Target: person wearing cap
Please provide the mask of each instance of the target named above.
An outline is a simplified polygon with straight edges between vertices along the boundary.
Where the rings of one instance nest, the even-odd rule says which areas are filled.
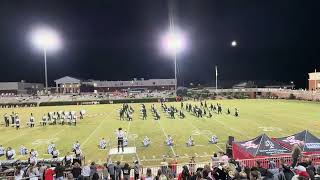
[[[300,165],[298,166],[297,166],[293,169],[295,169],[296,176],[295,174],[292,178],[292,180],[309,179],[310,178],[309,174],[307,172],[305,167]]]

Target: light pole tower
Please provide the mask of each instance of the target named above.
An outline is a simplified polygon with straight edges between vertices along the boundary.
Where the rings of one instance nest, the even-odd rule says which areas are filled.
[[[53,29],[46,27],[42,27],[36,29],[32,32],[31,37],[32,42],[37,48],[42,50],[44,56],[44,60],[45,78],[45,92],[47,95],[48,91],[48,81],[47,62],[47,51],[53,51],[59,49],[61,45],[59,36],[58,35]]]

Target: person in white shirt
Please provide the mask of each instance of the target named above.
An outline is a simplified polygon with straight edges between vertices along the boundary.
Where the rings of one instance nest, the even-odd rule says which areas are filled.
[[[32,113],[31,112],[30,120],[29,118],[29,123],[30,127],[34,127],[35,125],[35,119]]]
[[[218,140],[217,136],[213,135],[212,134],[211,141],[210,139],[209,143],[214,144],[215,144],[219,141]]]
[[[15,124],[17,131],[20,127],[20,120],[18,116],[16,116],[15,120]]]
[[[42,118],[42,123],[41,123],[44,127],[46,125],[49,118],[48,117],[45,113]]]
[[[52,141],[51,144],[48,145],[48,149],[46,150],[48,150],[48,154],[52,154],[53,148],[57,147],[56,146]]]
[[[81,173],[81,174],[84,178],[85,179],[89,179],[90,177],[90,173],[91,171],[89,165],[84,165],[86,166],[83,166]]]
[[[14,180],[22,180],[24,173],[24,172],[21,168],[21,166],[17,166],[14,173]]]
[[[195,144],[193,139],[192,136],[190,136],[187,142],[187,146],[194,146]]]
[[[100,149],[106,149],[107,143],[105,139],[103,137],[100,141],[99,146]]]
[[[0,146],[0,157],[4,156],[5,154],[5,149],[1,144]]]
[[[59,151],[55,148],[57,147],[53,147],[52,153],[50,154],[52,154],[52,158],[58,158],[59,155]]]
[[[122,148],[122,152],[124,152],[124,144],[123,143],[125,142],[123,142],[125,134],[124,133],[122,129],[123,128],[119,128],[117,132],[116,131],[116,135],[118,140],[118,153],[120,150],[120,146]]]
[[[146,135],[143,141],[143,143],[144,147],[148,147],[149,146],[151,142],[150,140]]]
[[[123,139],[123,146],[126,147],[128,146],[128,138],[125,136]]]
[[[172,137],[169,135],[168,136],[166,142],[167,145],[169,146],[173,146],[174,145],[174,141]]]
[[[29,163],[32,164],[37,164],[37,162],[38,152],[33,149],[32,148],[30,152]]]
[[[15,158],[16,154],[15,150],[10,147],[8,147],[6,152],[6,156],[7,160],[13,160]]]
[[[73,162],[73,157],[71,153],[69,153],[69,154],[65,156],[66,167],[67,166],[71,166]]]
[[[21,145],[20,148],[20,154],[23,155],[27,155],[28,153],[28,149],[23,145]]]
[[[73,151],[77,150],[75,149],[80,149],[80,145],[79,141],[75,141],[77,142],[73,145]]]

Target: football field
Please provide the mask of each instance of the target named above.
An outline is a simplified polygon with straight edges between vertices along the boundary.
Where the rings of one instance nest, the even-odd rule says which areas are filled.
[[[63,156],[70,152],[75,141],[79,140],[83,152],[86,157],[86,162],[95,161],[99,163],[105,162],[110,148],[115,148],[117,143],[115,133],[116,129],[121,127],[127,131],[130,147],[136,147],[137,155],[115,155],[111,157],[114,162],[118,160],[131,162],[138,157],[146,165],[157,165],[162,159],[166,155],[169,159],[178,156],[178,162],[188,162],[191,156],[195,156],[196,161],[208,161],[213,152],[225,151],[225,144],[229,136],[234,136],[236,141],[247,140],[255,137],[264,132],[271,137],[278,137],[290,135],[301,131],[308,128],[315,136],[320,136],[320,104],[314,102],[279,100],[216,100],[212,101],[207,101],[207,105],[221,103],[224,113],[219,115],[214,113],[212,118],[198,118],[189,113],[184,110],[186,118],[180,119],[176,113],[176,119],[170,119],[162,109],[160,103],[154,103],[156,108],[161,112],[161,121],[154,120],[151,113],[151,103],[145,103],[148,115],[147,120],[142,120],[141,113],[141,104],[128,104],[134,108],[133,121],[119,121],[119,110],[123,104],[98,105],[76,106],[60,106],[27,108],[5,109],[0,109],[0,115],[9,114],[13,111],[19,114],[21,121],[21,129],[17,130],[12,127],[7,128],[2,125],[0,127],[0,143],[5,147],[12,146],[16,151],[18,158],[25,159],[28,157],[19,156],[19,151],[20,145],[24,145],[29,149],[33,148],[38,151],[41,157],[46,158],[52,157],[46,153],[48,145],[51,141],[56,144],[61,156]],[[86,115],[84,119],[79,121],[77,126],[61,125],[51,125],[43,127],[38,124],[43,115],[52,111],[79,111],[83,109],[87,111]],[[102,136],[109,141],[107,150],[98,150],[98,144]],[[29,128],[26,123],[29,119],[30,113],[34,114],[37,123],[35,128]],[[164,144],[167,135],[173,136],[175,142],[175,146],[169,147]],[[148,136],[152,142],[151,146],[146,148],[142,146],[142,142],[145,136]],[[207,143],[212,135],[216,135],[219,139],[219,143],[215,145]],[[192,147],[186,147],[186,141],[191,134],[196,145]],[[180,110],[180,103],[167,103],[167,106],[173,105]],[[239,112],[239,117],[234,116],[234,108],[238,108]],[[189,101],[184,103],[191,103],[200,106],[200,102]],[[228,107],[231,111],[231,115],[225,114]]]

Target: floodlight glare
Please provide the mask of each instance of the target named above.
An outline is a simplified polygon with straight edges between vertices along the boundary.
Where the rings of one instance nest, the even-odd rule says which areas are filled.
[[[237,45],[237,40],[236,42],[235,40],[231,42],[231,46],[234,47],[238,46]]]
[[[179,53],[184,50],[186,46],[186,42],[185,37],[182,33],[174,32],[168,32],[168,33],[164,35],[162,41],[162,45],[165,51],[170,54],[175,54]]]
[[[40,49],[51,50],[55,50],[59,49],[61,45],[59,36],[57,32],[52,29],[45,27],[43,28],[36,29],[31,33],[32,42],[36,47]]]

